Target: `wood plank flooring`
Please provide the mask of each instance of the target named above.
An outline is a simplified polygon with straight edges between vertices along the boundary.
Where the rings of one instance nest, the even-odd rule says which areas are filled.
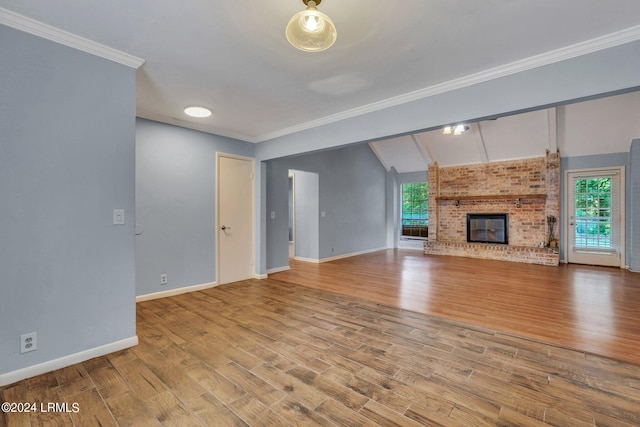
[[[538,313],[562,311],[554,306],[570,303],[570,290],[550,290],[540,283],[546,276],[564,275],[566,281],[571,277],[579,284],[563,285],[571,289],[578,300],[595,312],[602,309],[601,298],[629,311],[613,317],[639,319],[633,303],[623,304],[623,295],[638,302],[638,282],[633,274],[612,269],[540,267],[542,270],[519,264],[470,262],[445,257],[424,257],[417,253],[388,251],[317,265],[294,265],[294,271],[272,275],[268,280],[250,280],[187,294],[137,304],[139,346],[0,388],[2,402],[64,402],[80,406],[78,412],[0,413],[0,426],[250,426],[321,425],[321,426],[640,426],[640,365],[557,346],[506,331],[516,323],[537,334],[541,328],[528,311],[516,322],[508,311],[522,311],[524,306],[536,304]],[[505,320],[497,329],[469,321],[470,317]],[[395,292],[378,286],[388,275],[400,274]],[[449,301],[448,306],[439,307],[442,285],[461,301]],[[500,302],[503,291],[494,289],[496,281],[511,289],[513,301]],[[530,286],[516,299],[515,282],[524,281]],[[611,288],[607,294],[602,288],[607,283],[627,289],[622,294]],[[593,295],[577,297],[584,286],[594,286]],[[406,309],[377,300],[373,293]],[[470,284],[456,280],[478,281],[474,293]],[[443,313],[420,313],[438,307]],[[452,313],[464,313],[461,320],[452,319]],[[429,292],[424,293],[425,283],[434,282]],[[568,334],[559,330],[551,335],[563,337]],[[316,274],[322,285],[309,280]],[[568,323],[580,324],[572,314]],[[497,305],[492,309],[484,306],[490,301]],[[498,278],[491,281],[487,268]],[[312,286],[333,288],[332,290],[313,289]],[[530,290],[533,287],[546,293],[538,294]]]
[[[279,280],[346,295],[418,312],[462,321],[570,348],[640,364],[640,274],[617,268],[567,264],[555,267],[456,257],[426,256],[419,252],[387,250],[321,264],[291,261],[292,269],[269,276]]]

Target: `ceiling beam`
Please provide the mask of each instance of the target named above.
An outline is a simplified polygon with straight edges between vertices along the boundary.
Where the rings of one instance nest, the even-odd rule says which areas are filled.
[[[479,122],[474,124],[470,124],[471,130],[472,130],[472,134],[475,140],[478,153],[483,163],[488,163],[489,159],[481,128],[481,124]]]
[[[392,165],[387,164],[382,154],[379,150],[375,142],[371,142],[367,145],[369,145],[371,149],[374,153],[387,172],[390,172],[391,170]]]
[[[429,149],[428,148],[426,142],[420,137],[424,134],[412,134],[411,137],[426,165],[428,167],[429,164],[433,163],[434,160]]]

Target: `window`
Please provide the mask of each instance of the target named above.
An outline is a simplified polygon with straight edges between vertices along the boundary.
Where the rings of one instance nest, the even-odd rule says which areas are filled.
[[[428,197],[429,195],[427,182],[413,183],[402,184],[402,204],[401,211],[402,237],[419,238],[428,238]]]
[[[613,220],[612,215],[611,202],[612,178],[607,176],[605,177],[591,177],[587,179],[577,179],[575,183],[575,246],[580,248],[597,249],[613,249],[612,244],[611,233]]]

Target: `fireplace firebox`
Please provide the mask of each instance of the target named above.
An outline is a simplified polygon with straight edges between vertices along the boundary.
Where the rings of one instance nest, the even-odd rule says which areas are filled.
[[[469,213],[467,216],[467,242],[489,243],[498,244],[508,244],[508,213]]]

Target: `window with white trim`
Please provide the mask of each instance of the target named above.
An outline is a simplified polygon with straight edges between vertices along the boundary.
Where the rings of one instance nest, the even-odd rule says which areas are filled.
[[[419,182],[417,183],[406,183],[401,185],[402,200],[401,203],[401,227],[402,225],[401,237],[406,238],[411,238],[426,239],[428,236],[428,208],[429,202],[428,198],[429,194],[427,182]]]

